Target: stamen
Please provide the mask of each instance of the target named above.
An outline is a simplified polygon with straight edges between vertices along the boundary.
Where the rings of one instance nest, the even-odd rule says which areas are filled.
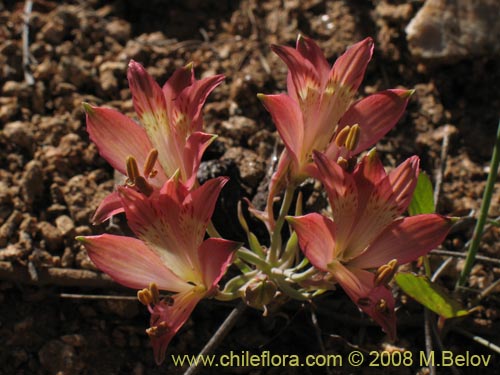
[[[360,136],[360,128],[358,124],[357,124],[350,126],[350,130],[349,133],[345,142],[345,146],[348,150],[353,151],[355,150],[359,142]]]
[[[396,259],[393,259],[386,264],[379,267],[376,272],[374,282],[375,286],[386,285],[391,281],[395,274],[397,270],[397,263],[398,263]]]
[[[350,132],[350,127],[348,126],[346,126],[338,133],[335,139],[335,144],[339,147],[340,147],[344,146]]]
[[[151,328],[146,329],[146,333],[152,338],[158,338],[168,333],[171,329],[168,324],[167,322],[163,321],[158,324],[158,325],[150,327]]]
[[[131,184],[135,184],[137,177],[139,177],[140,176],[138,167],[136,159],[132,156],[128,156],[126,160],[126,170],[128,178],[129,179]]]
[[[157,173],[157,171],[153,169],[154,165],[156,162],[158,158],[158,152],[155,148],[151,149],[146,159],[143,170],[143,173],[146,178],[150,178],[154,177]]]
[[[151,294],[152,298],[152,302],[153,304],[157,304],[159,302],[160,298],[159,290],[156,284],[157,283],[151,282],[149,285],[149,290]]]
[[[348,170],[349,165],[349,161],[342,157],[339,157],[337,160],[337,164],[343,169],[346,171]]]
[[[140,192],[147,196],[151,195],[154,189],[153,188],[146,180],[143,176],[137,176],[134,182],[135,185]]]
[[[144,288],[146,289],[139,290],[137,293],[137,297],[140,302],[144,305],[146,306],[150,305],[153,301],[153,296],[151,292],[148,288]]]

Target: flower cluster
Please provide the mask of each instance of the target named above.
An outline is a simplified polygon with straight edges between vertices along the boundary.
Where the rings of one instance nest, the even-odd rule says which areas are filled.
[[[296,47],[272,46],[273,51],[288,65],[287,93],[272,95],[258,95],[271,116],[285,146],[271,181],[265,211],[249,206],[250,211],[265,223],[269,231],[270,245],[265,248],[247,225],[240,204],[238,218],[248,237],[248,246],[219,237],[210,220],[218,197],[227,179],[223,177],[212,179],[200,186],[196,177],[202,155],[216,136],[203,132],[201,109],[208,95],[224,78],[219,75],[196,81],[191,64],[177,70],[163,87],[159,86],[139,63],[130,61],[128,79],[139,123],[113,110],[84,104],[88,132],[103,157],[118,171],[126,176],[126,182],[103,200],[92,220],[98,224],[118,213],[123,213],[136,238],[106,234],[79,238],[97,267],[125,286],[139,290],[138,297],[151,313],[150,327],[146,332],[150,336],[157,363],[162,363],[170,340],[186,321],[198,302],[204,298],[215,298],[226,301],[241,298],[250,306],[267,312],[267,305],[291,298],[307,301],[339,284],[356,305],[382,327],[391,339],[396,337],[395,300],[389,285],[399,266],[423,256],[443,241],[451,226],[451,219],[435,214],[425,214],[407,217],[403,216],[412,198],[419,172],[419,159],[414,155],[387,174],[374,148],[358,159],[358,155],[372,146],[394,126],[404,112],[412,91],[399,89],[386,90],[357,101],[353,101],[373,52],[373,42],[369,37],[352,46],[330,66],[317,44],[307,37],[299,36]],[[312,213],[302,214],[300,186],[309,177],[322,182],[330,207],[329,214]],[[235,261],[241,273],[219,286],[226,270]],[[280,213],[275,215],[275,201],[282,196]],[[291,205],[298,190],[295,214],[290,216]],[[288,222],[290,235],[285,238],[282,229]]]

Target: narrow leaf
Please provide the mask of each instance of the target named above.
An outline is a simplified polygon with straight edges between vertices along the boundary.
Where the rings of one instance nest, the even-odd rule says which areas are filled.
[[[413,197],[409,206],[408,211],[411,216],[421,214],[427,214],[435,212],[435,207],[433,193],[433,189],[432,184],[427,174],[421,172],[418,177],[417,185],[414,191]]]
[[[444,288],[432,282],[426,276],[417,276],[411,273],[406,273],[400,272],[395,275],[395,280],[404,292],[421,304],[446,319],[468,315],[468,311],[463,308],[458,301],[452,298]]]

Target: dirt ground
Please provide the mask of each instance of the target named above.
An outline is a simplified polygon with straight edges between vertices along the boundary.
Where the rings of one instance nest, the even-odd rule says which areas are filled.
[[[210,96],[204,111],[207,131],[221,135],[205,154],[200,180],[223,174],[232,177],[232,183],[225,189],[215,222],[228,239],[241,239],[241,230],[235,226],[235,203],[245,196],[260,204],[267,182],[268,166],[278,145],[277,134],[268,114],[256,97],[257,93],[277,93],[285,90],[286,65],[268,48],[272,44],[294,45],[298,32],[316,39],[331,62],[350,45],[369,35],[376,39],[375,52],[358,95],[365,96],[379,90],[400,87],[416,89],[405,115],[378,147],[385,164],[390,167],[417,153],[422,158],[421,167],[442,186],[437,208],[442,215],[465,216],[478,212],[487,175],[500,107],[498,57],[483,55],[445,64],[418,62],[409,52],[404,29],[424,1],[226,0],[74,1],[35,0],[26,28],[23,1],[0,1],[0,374],[180,374],[187,368],[175,368],[170,360],[156,367],[145,330],[149,319],[146,309],[133,299],[98,299],[98,295],[135,296],[135,291],[122,288],[97,272],[83,248],[74,240],[74,236],[124,231],[119,217],[111,225],[92,226],[89,221],[99,201],[114,188],[113,169],[99,156],[96,147],[89,142],[81,102],[111,106],[134,117],[125,71],[130,58],[139,61],[162,84],[176,68],[193,61],[197,77],[222,73],[227,79]],[[388,347],[383,332],[360,313],[341,290],[327,294],[310,304],[288,303],[265,318],[257,311],[247,310],[215,353],[264,352],[305,355],[323,353],[348,355],[356,345],[365,353]],[[471,290],[459,297],[467,307],[480,306],[469,318],[447,325],[441,336],[444,349],[459,353],[493,355],[489,366],[480,370],[486,374],[497,374],[500,356],[471,340],[461,329],[499,345],[500,319],[499,289],[477,302],[476,295],[500,277],[500,229],[490,228],[480,248],[480,254],[491,259],[478,260],[468,285]],[[172,342],[166,354],[197,354],[234,305],[204,300]],[[403,296],[398,303],[398,338],[393,346],[417,353],[424,350],[423,308]],[[367,366],[360,369],[344,366],[340,368],[302,368],[243,367],[203,369],[201,374],[323,374],[368,373]],[[442,247],[459,254],[470,237],[474,220],[468,220],[451,234]],[[439,281],[451,290],[463,265],[457,254]],[[405,374],[426,373],[416,361],[409,367],[388,367],[383,373]],[[489,216],[500,217],[500,192],[496,191]],[[437,268],[447,257],[438,254],[430,259]],[[463,366],[458,373],[471,373],[477,369]],[[316,203],[314,192],[309,198],[309,205]],[[27,44],[23,53],[23,30]],[[449,368],[438,373],[453,373]]]

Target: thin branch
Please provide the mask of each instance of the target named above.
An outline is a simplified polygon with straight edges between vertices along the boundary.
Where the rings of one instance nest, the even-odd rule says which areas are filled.
[[[102,288],[109,288],[118,289],[122,288],[110,278],[102,273],[89,270],[51,267],[49,268],[39,267],[36,271],[36,279],[33,278],[29,271],[28,267],[15,264],[5,261],[0,261],[0,280],[12,281],[25,284],[40,285],[67,286]]]
[[[247,307],[244,302],[240,302],[231,312],[228,316],[198,355],[198,358],[209,355],[211,353],[217,348],[226,336],[228,334]],[[193,375],[197,373],[201,370],[202,366],[198,366],[194,364],[192,364],[183,375]]]
[[[500,347],[485,339],[479,336],[473,334],[461,328],[457,327],[452,327],[451,330],[469,338],[476,342],[497,353],[500,354]]]
[[[449,142],[449,131],[447,126],[445,126],[444,133],[441,150],[440,161],[440,166],[436,174],[435,178],[434,199],[434,204],[437,209],[438,206],[439,198],[441,190],[443,180],[443,176],[446,168],[446,163],[448,154]]]
[[[138,301],[137,296],[130,296],[108,295],[99,295],[83,294],[61,293],[60,292],[59,297],[65,299],[88,300],[109,300],[132,301]]]
[[[26,0],[24,8],[24,19],[22,31],[22,64],[24,72],[24,77],[27,84],[31,86],[34,85],[35,81],[33,76],[31,72],[30,62],[29,41],[29,25],[33,4],[33,0]]]
[[[428,254],[432,255],[436,255],[449,256],[459,258],[465,258],[467,257],[467,253],[457,252],[449,250],[434,249]],[[477,255],[476,258],[478,260],[487,263],[495,264],[496,265],[500,265],[500,259],[493,258],[481,255]]]

